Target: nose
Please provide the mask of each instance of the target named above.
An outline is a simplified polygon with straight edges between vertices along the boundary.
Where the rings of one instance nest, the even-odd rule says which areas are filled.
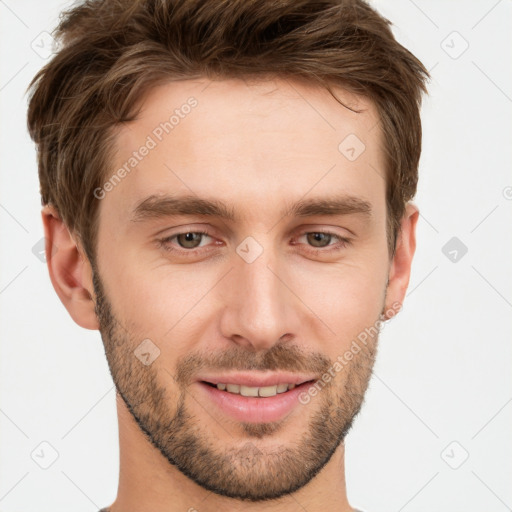
[[[234,255],[234,268],[227,276],[223,295],[225,302],[220,327],[223,335],[239,345],[250,350],[259,351],[267,350],[284,338],[288,341],[298,336],[300,313],[299,308],[300,302],[290,289],[287,281],[290,277],[283,264],[279,264],[274,256],[269,250],[265,249],[261,255],[251,262],[246,261],[241,257]]]

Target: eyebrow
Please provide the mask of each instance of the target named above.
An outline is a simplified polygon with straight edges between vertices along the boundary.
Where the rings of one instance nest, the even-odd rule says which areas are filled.
[[[214,217],[235,222],[237,218],[234,209],[217,199],[207,199],[189,195],[181,196],[159,195],[151,195],[138,203],[133,210],[131,217],[131,222],[142,222],[147,220],[177,216],[203,216]],[[327,216],[336,216],[354,214],[361,214],[367,217],[372,217],[372,204],[363,198],[349,195],[331,197],[303,199],[288,205],[281,211],[281,218],[293,216],[298,217]]]

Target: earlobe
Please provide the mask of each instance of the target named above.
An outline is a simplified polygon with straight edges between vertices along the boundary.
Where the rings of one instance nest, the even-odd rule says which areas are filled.
[[[68,229],[53,206],[47,205],[41,211],[46,242],[46,258],[51,281],[55,290],[61,301],[75,322],[82,327],[93,330],[99,330],[99,325],[95,311],[94,294],[92,282],[92,271],[90,263],[71,235]]]
[[[384,316],[387,320],[392,317],[386,312],[393,311],[397,312],[397,306],[403,303],[409,282],[412,262],[416,247],[416,226],[419,215],[419,208],[412,203],[406,204],[406,210],[401,222],[401,231],[397,240],[396,250],[390,265],[386,298],[386,304]]]

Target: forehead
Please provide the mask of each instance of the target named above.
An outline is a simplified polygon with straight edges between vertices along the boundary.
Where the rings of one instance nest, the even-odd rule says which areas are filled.
[[[338,192],[362,197],[373,203],[382,203],[385,186],[382,138],[376,108],[371,101],[338,88],[332,89],[338,98],[355,112],[338,103],[325,89],[310,84],[282,79],[249,81],[237,79],[216,81],[197,79],[169,83],[152,89],[145,97],[137,118],[119,129],[116,138],[116,151],[111,171],[106,176],[106,181],[121,169],[125,170],[99,206],[116,213],[126,221],[128,215],[147,196],[171,193],[215,197],[262,217],[261,208],[307,196]]]

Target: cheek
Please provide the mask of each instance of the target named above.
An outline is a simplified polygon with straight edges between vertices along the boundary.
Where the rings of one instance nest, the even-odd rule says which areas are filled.
[[[327,333],[327,337],[321,337],[318,341],[325,340],[323,349],[332,357],[336,357],[341,352],[363,331],[374,324],[378,320],[384,306],[387,274],[385,264],[381,262],[374,265],[368,265],[363,262],[342,266],[318,269],[307,278],[306,273],[302,273],[300,280],[297,280],[298,287],[293,290],[313,312],[311,319],[315,326],[311,327],[317,334],[321,332]]]
[[[211,312],[213,293],[217,283],[226,270],[219,271],[219,267],[209,266],[186,267],[182,265],[172,266],[167,262],[159,260],[156,264],[138,259],[111,266],[113,270],[108,277],[110,294],[117,318],[128,326],[130,331],[140,333],[160,344],[163,351],[165,344],[171,343],[177,351],[181,344],[185,347],[187,339],[196,339],[195,333],[204,327],[201,319]]]

